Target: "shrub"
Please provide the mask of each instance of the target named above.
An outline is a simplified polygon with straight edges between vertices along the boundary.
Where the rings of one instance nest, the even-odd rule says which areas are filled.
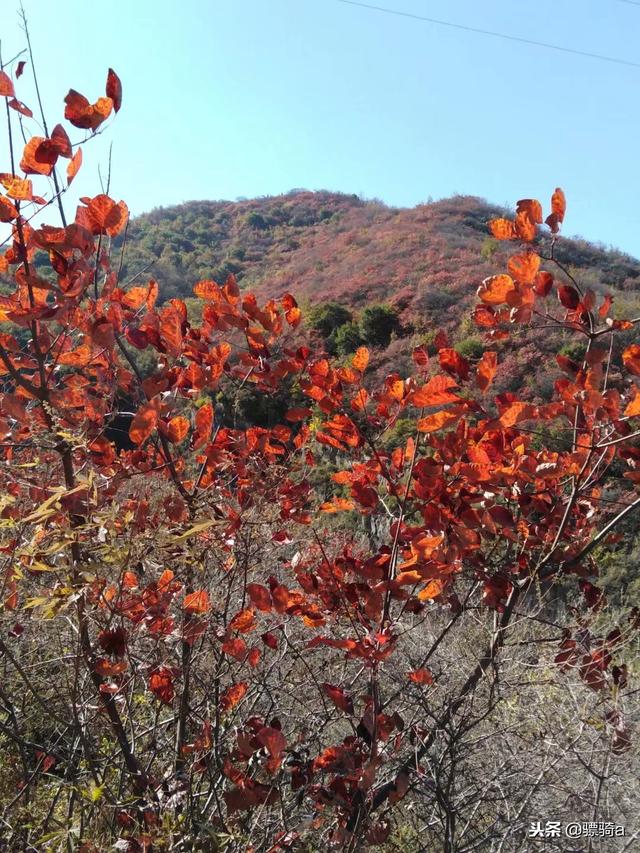
[[[342,355],[346,355],[355,352],[359,346],[363,345],[363,338],[361,334],[359,323],[352,321],[341,325],[331,337],[330,341],[336,353]]]
[[[396,310],[388,305],[381,304],[370,306],[364,309],[360,317],[359,325],[362,340],[372,346],[384,347],[388,345],[392,333],[398,329],[399,324]]]
[[[347,308],[335,302],[326,302],[314,306],[309,313],[308,318],[308,325],[313,329],[321,334],[323,338],[327,339],[341,327],[352,320],[352,314]]]
[[[468,359],[475,360],[481,358],[485,348],[481,339],[476,336],[471,336],[464,339],[455,345],[456,351],[462,356]]]

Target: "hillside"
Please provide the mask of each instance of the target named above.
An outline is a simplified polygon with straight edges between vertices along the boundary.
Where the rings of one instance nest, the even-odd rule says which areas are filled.
[[[391,208],[378,201],[364,201],[357,196],[323,192],[294,191],[282,196],[234,202],[193,202],[155,210],[133,220],[128,231],[124,267],[125,278],[152,276],[158,280],[162,299],[191,297],[193,284],[204,277],[222,281],[233,272],[243,287],[250,288],[264,298],[293,292],[309,319],[326,336],[328,347],[339,354],[356,348],[359,333],[356,322],[365,307],[385,302],[395,311],[395,321],[377,337],[371,335],[366,342],[375,344],[378,369],[403,371],[410,348],[406,341],[430,343],[437,329],[445,329],[453,342],[471,358],[481,353],[482,344],[468,315],[481,279],[502,269],[511,248],[490,237],[486,221],[505,212],[476,197],[458,196],[408,209]],[[623,253],[583,241],[561,239],[555,256],[589,288],[614,294],[617,316],[640,313],[640,262]],[[535,376],[529,370],[534,351],[523,338],[503,354],[503,390],[518,390],[526,396],[548,396],[557,373],[554,360]],[[339,316],[321,317],[311,307],[326,302],[338,303],[350,311]],[[563,342],[549,336],[547,343],[550,354]],[[336,322],[345,325],[341,331],[330,326]]]

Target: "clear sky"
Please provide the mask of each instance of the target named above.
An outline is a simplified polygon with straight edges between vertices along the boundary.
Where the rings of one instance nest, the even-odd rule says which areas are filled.
[[[121,76],[124,90],[123,107],[112,127],[85,151],[85,165],[77,180],[80,194],[97,193],[97,164],[105,168],[108,142],[113,140],[112,195],[125,199],[134,213],[192,199],[231,199],[281,193],[296,187],[354,192],[403,207],[457,193],[479,195],[497,203],[513,204],[521,196],[547,199],[556,184],[565,188],[569,204],[565,232],[612,244],[640,257],[640,103],[640,67],[617,65],[347,5],[335,0],[66,0],[24,0],[50,124],[62,115],[64,93],[72,86],[93,99],[102,94],[109,65]],[[534,3],[496,0],[370,0],[379,6],[640,62],[640,0],[538,0]],[[23,45],[14,0],[1,0],[4,60]],[[27,72],[17,94],[33,106]]]

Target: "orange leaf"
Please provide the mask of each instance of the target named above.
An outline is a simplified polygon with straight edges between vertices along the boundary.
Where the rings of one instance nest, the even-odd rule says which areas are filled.
[[[441,594],[445,586],[445,581],[434,577],[418,594],[418,599],[422,601],[435,599]]]
[[[624,350],[622,356],[624,365],[629,372],[635,375],[640,375],[640,345],[636,344],[632,344]]]
[[[0,70],[0,96],[10,97],[14,97],[15,93],[13,83],[10,78],[5,72]]]
[[[453,378],[448,376],[438,375],[429,380],[426,384],[412,393],[408,398],[408,402],[412,405],[420,408],[441,405],[455,401],[459,398],[448,389],[457,387],[457,383]]]
[[[362,346],[357,349],[357,350],[352,359],[352,367],[361,372],[365,371],[369,362],[369,351],[366,347]]]
[[[442,543],[444,538],[443,534],[431,535],[422,533],[412,539],[411,544],[411,551],[421,560],[425,560],[431,557],[433,553]]]
[[[122,101],[122,87],[120,79],[113,69],[109,68],[106,84],[106,95],[113,103],[113,108],[116,113],[119,111]]]
[[[237,631],[241,633],[249,633],[255,626],[255,614],[254,610],[249,608],[238,612],[232,619],[229,624],[229,629]]]
[[[189,420],[183,416],[176,416],[170,420],[167,426],[169,440],[174,443],[179,443],[184,440],[189,431],[190,425]]]
[[[67,180],[69,186],[77,174],[82,164],[82,151],[79,147],[67,166]]]
[[[477,367],[476,382],[481,391],[485,392],[491,384],[495,375],[497,366],[497,352],[485,351]]]
[[[217,300],[220,298],[221,290],[219,286],[212,280],[201,280],[194,285],[193,290],[194,294],[200,298],[207,300]]]
[[[35,136],[29,140],[25,146],[20,164],[20,169],[26,174],[41,174],[47,176],[51,174],[54,165],[57,159],[55,152],[50,156],[45,156],[41,149],[42,143],[46,142],[45,137]]]
[[[637,387],[635,390],[635,396],[633,400],[628,404],[624,411],[624,415],[628,417],[632,417],[640,415],[640,391]]]
[[[540,264],[540,256],[534,252],[527,252],[525,253],[516,255],[511,257],[508,262],[508,267],[509,271],[515,280],[522,284],[532,284],[538,272]]]
[[[515,290],[515,284],[511,276],[504,274],[487,277],[482,283],[478,289],[477,294],[481,301],[487,304],[494,305],[498,305],[506,302],[507,295],[511,292]]]
[[[0,176],[0,182],[4,187],[8,196],[19,201],[32,199],[32,183],[30,180],[18,178],[17,176],[7,173],[2,173]]]
[[[222,695],[220,701],[220,706],[222,711],[226,712],[233,709],[245,696],[248,690],[248,686],[246,682],[240,682],[228,688]]]
[[[324,503],[319,507],[321,511],[329,513],[334,513],[342,511],[349,511],[354,509],[354,503],[347,499],[339,497],[334,497],[332,500]]]
[[[140,445],[149,437],[157,425],[158,419],[158,404],[156,399],[143,404],[134,417],[129,428],[129,438],[136,444]]]
[[[88,205],[84,207],[77,207],[76,222],[85,227],[95,235],[104,234],[114,237],[124,228],[128,217],[128,208],[123,201],[117,203],[104,193],[92,198],[86,198],[80,199]]]
[[[552,196],[551,203],[552,212],[545,221],[554,234],[560,230],[560,226],[563,222],[566,210],[566,201],[564,193],[560,188],[556,188],[556,189]]]
[[[489,222],[490,229],[494,237],[499,240],[504,240],[515,239],[517,235],[512,221],[502,218],[498,218]]]
[[[542,224],[542,208],[540,202],[535,199],[522,199],[517,202],[516,211],[517,214],[523,213],[532,223]]]
[[[185,595],[183,603],[183,608],[186,613],[193,614],[205,614],[210,610],[211,606],[208,593],[206,590],[201,590]]]
[[[563,221],[566,211],[566,198],[562,188],[556,188],[552,195],[551,202],[552,213],[555,214],[559,222]]]
[[[451,424],[459,419],[459,413],[452,411],[442,411],[432,415],[419,419],[417,425],[419,431],[428,433],[436,431],[446,426]]]
[[[534,417],[535,413],[535,409],[533,405],[520,402],[515,402],[503,411],[499,419],[500,423],[503,427],[510,427],[521,421]]]
[[[528,242],[532,241],[535,239],[537,232],[535,221],[531,219],[527,210],[522,210],[516,215],[515,224],[516,235],[522,240]]]

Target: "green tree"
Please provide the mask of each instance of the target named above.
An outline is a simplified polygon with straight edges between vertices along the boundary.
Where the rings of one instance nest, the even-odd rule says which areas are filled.
[[[373,346],[388,346],[392,333],[398,329],[399,324],[396,310],[392,306],[380,304],[366,307],[361,315],[359,324],[361,336],[364,342]]]
[[[344,324],[332,335],[330,341],[338,354],[345,355],[355,352],[356,349],[364,343],[359,324],[353,321]]]
[[[314,306],[309,313],[309,317],[308,322],[311,328],[318,332],[326,339],[327,339],[341,327],[352,320],[352,314],[348,309],[336,302],[326,302]]]

